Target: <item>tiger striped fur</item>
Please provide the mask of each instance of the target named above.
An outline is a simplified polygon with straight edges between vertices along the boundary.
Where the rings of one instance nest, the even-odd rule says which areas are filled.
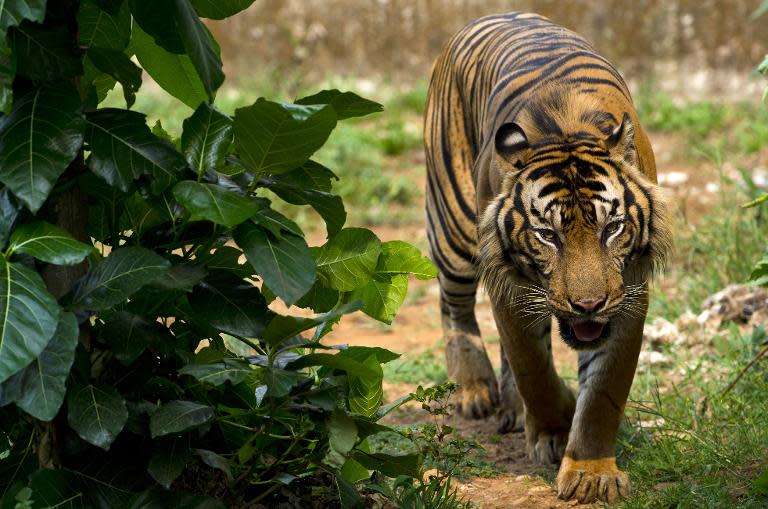
[[[431,256],[439,269],[440,297],[449,376],[461,384],[458,409],[465,415],[481,419],[499,408],[500,432],[525,428],[528,455],[542,463],[562,460],[557,479],[558,495],[588,503],[596,499],[612,502],[629,491],[628,477],[615,466],[615,438],[636,367],[647,306],[647,280],[664,261],[671,239],[663,201],[657,189],[653,151],[636,115],[627,86],[617,71],[582,38],[536,14],[513,13],[479,18],[453,37],[433,66],[425,115],[425,146],[428,175],[426,196],[427,230]],[[474,314],[476,289],[481,280],[490,298],[503,350],[500,391]],[[552,334],[579,351],[579,393],[577,399],[556,374],[551,353]]]

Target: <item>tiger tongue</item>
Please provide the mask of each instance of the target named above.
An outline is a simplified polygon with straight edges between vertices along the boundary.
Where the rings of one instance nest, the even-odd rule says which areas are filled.
[[[592,321],[584,321],[586,322],[576,323],[571,325],[576,338],[581,341],[585,341],[589,342],[597,339],[601,336],[605,324]]]

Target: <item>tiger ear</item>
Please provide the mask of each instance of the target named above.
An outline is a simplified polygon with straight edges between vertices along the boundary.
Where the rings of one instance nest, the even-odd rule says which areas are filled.
[[[628,163],[635,163],[636,157],[634,138],[634,125],[628,113],[624,113],[621,123],[615,128],[605,141],[606,146],[610,154],[616,159],[623,160]]]
[[[530,147],[526,134],[520,126],[513,122],[508,122],[500,126],[495,135],[495,146],[496,150],[501,156],[510,161],[517,167],[521,168],[523,164],[522,152]]]

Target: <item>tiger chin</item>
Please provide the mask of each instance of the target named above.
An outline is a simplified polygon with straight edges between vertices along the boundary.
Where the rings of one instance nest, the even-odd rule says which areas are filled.
[[[497,408],[502,432],[525,428],[528,455],[541,463],[561,462],[557,478],[558,496],[586,503],[596,500],[611,502],[629,493],[629,479],[615,464],[615,440],[637,364],[648,301],[648,284],[655,271],[664,266],[671,238],[664,199],[656,185],[656,168],[651,146],[635,112],[629,92],[619,73],[580,37],[536,14],[514,13],[480,18],[452,38],[433,67],[425,116],[425,146],[427,157],[427,213],[430,254],[440,270],[441,308],[449,375],[462,385],[458,405],[463,415],[482,419]],[[489,295],[503,351],[501,384],[492,371],[474,314],[475,292],[480,281]],[[579,393],[575,396],[556,373],[551,354],[551,340],[561,340],[579,352]]]

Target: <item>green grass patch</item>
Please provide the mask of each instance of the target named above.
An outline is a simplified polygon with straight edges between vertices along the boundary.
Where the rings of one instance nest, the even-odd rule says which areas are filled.
[[[684,372],[682,380],[671,386],[663,381],[669,373],[668,368],[638,374],[627,413],[628,425],[621,428],[617,455],[620,466],[626,469],[633,481],[633,496],[619,506],[623,508],[674,508],[767,507],[768,491],[761,479],[768,466],[768,458],[765,453],[768,448],[768,408],[765,404],[765,395],[768,391],[768,363],[756,364],[727,394],[722,393],[727,385],[756,353],[765,337],[764,331],[757,329],[754,333],[741,335],[733,328],[724,335],[724,345],[692,360],[684,352],[676,357],[674,372]],[[666,393],[660,394],[658,383],[668,386]]]
[[[688,155],[692,158],[700,158],[715,151],[728,156],[755,153],[765,146],[768,135],[768,109],[764,105],[751,102],[725,103],[708,100],[688,102],[679,100],[649,85],[640,88],[636,96],[636,106],[644,127],[648,130],[683,134],[685,138]]]
[[[395,383],[418,384],[434,384],[441,383],[447,380],[447,373],[445,357],[442,351],[438,351],[433,348],[418,354],[412,355],[405,354],[399,358],[384,365],[384,379],[389,382]]]

